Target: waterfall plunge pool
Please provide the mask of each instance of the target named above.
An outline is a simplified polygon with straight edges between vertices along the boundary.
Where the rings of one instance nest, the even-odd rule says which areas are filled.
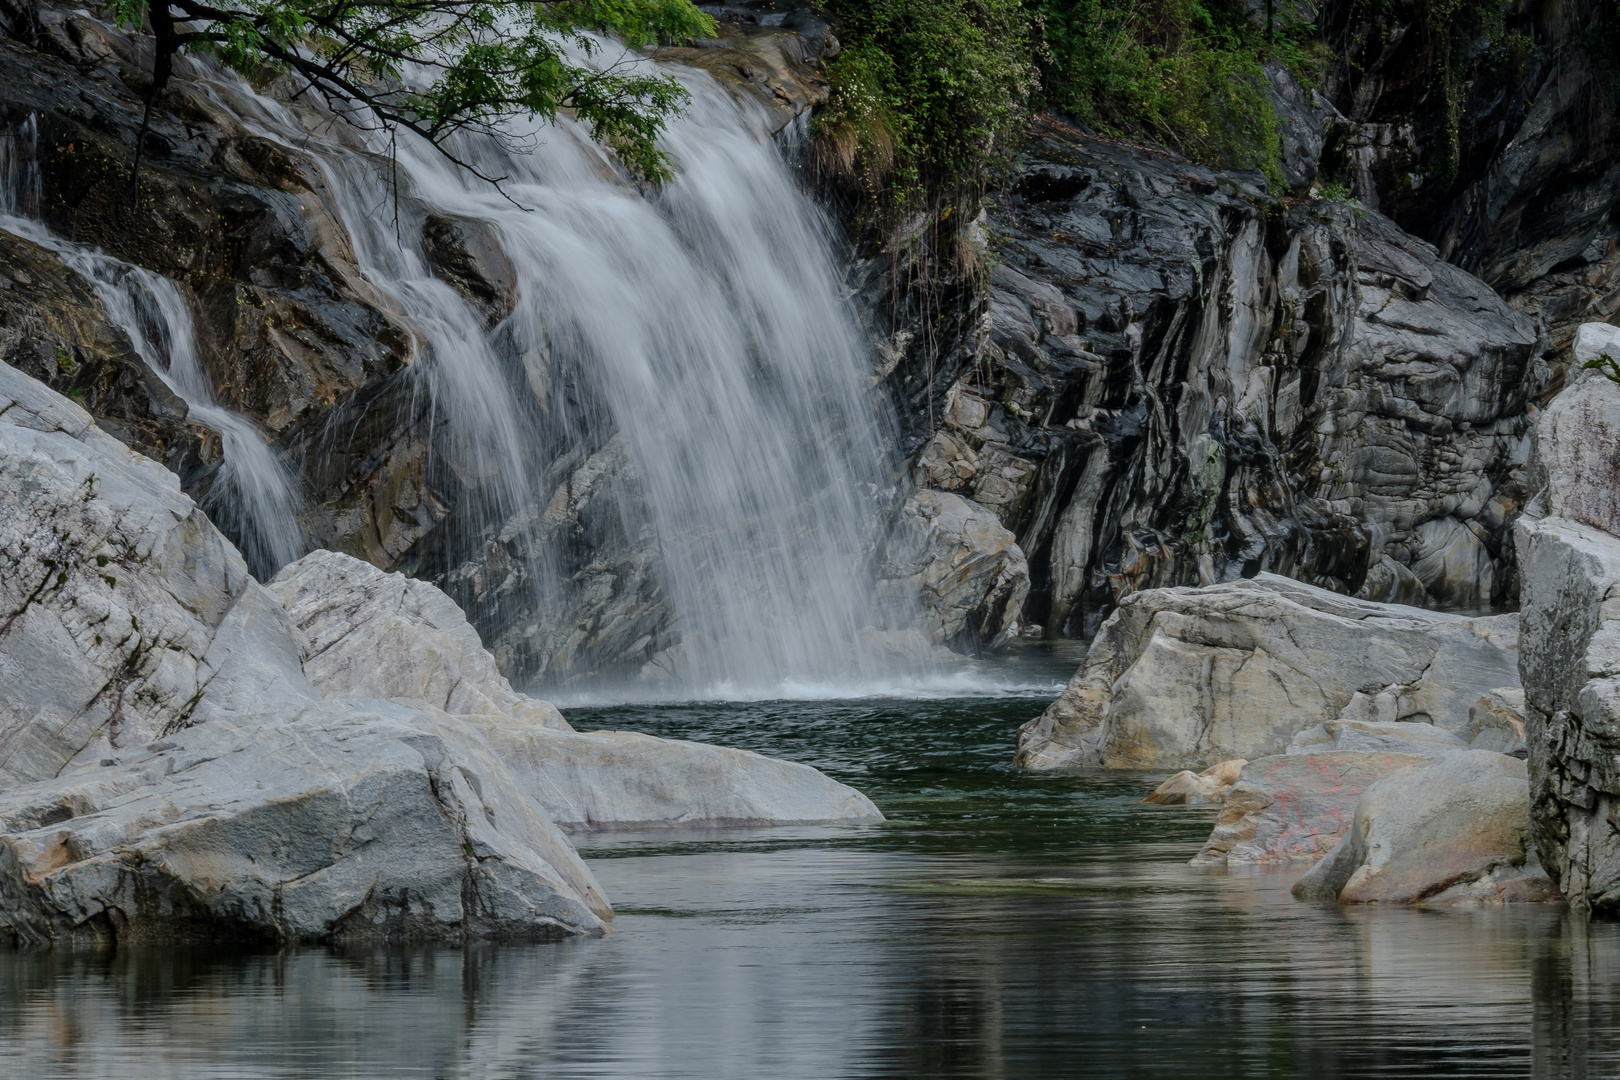
[[[1620,926],[1547,909],[1430,911],[1353,909],[1295,903],[1287,892],[1300,871],[1238,872],[1186,866],[1206,835],[1215,811],[1141,804],[1159,775],[1027,776],[1008,767],[1015,729],[1050,699],[1003,693],[1002,697],[641,705],[568,710],[576,728],[620,727],[737,745],[812,763],[871,794],[891,820],[875,828],[606,832],[577,838],[618,911],[610,937],[551,945],[454,949],[0,953],[0,1075],[35,1078],[638,1078],[1090,1077],[1195,1076],[1614,1076],[1620,1069]]]

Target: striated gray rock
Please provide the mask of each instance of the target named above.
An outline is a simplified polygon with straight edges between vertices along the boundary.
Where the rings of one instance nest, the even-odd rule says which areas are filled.
[[[1018,631],[1020,615],[1029,586],[1027,563],[1012,534],[991,511],[964,497],[945,492],[926,490],[915,493],[904,506],[886,550],[885,576],[906,592],[920,594],[926,632],[934,643],[962,640],[997,646]]]
[[[1265,65],[1267,95],[1277,118],[1282,174],[1290,188],[1297,194],[1306,192],[1316,179],[1328,122],[1328,114],[1315,99],[1315,93],[1302,88],[1282,60],[1272,60]]]
[[[1375,782],[1409,767],[1427,764],[1431,759],[1418,755],[1338,751],[1315,754],[1270,756],[1249,761],[1227,794],[1221,814],[1208,840],[1191,862],[1196,865],[1314,861],[1331,851],[1352,825],[1358,800]]]
[[[1338,720],[1424,721],[1459,739],[1470,726],[1470,708],[1484,691],[1516,681],[1518,616],[1470,618],[1353,599],[1264,573],[1253,579],[1206,587],[1147,590],[1128,597],[1102,626],[1081,667],[1055,703],[1020,730],[1016,764],[1033,770],[1099,765],[1112,768],[1198,768],[1234,757],[1256,758],[1284,752],[1297,732]]]
[[[1092,140],[1045,117],[1032,132],[1015,184],[990,206],[986,225],[995,242],[981,317],[927,362],[902,363],[889,378],[907,405],[908,442],[921,483],[974,496],[989,458],[1011,494],[1002,515],[1028,559],[1032,589],[1021,619],[1054,635],[1091,636],[1115,604],[1137,589],[1228,582],[1264,570],[1369,599],[1471,613],[1512,603],[1515,587],[1508,521],[1522,502],[1527,400],[1546,378],[1536,326],[1486,286],[1380,216],[1323,200],[1266,214],[1257,176],[1215,171],[1160,153]]]
[[[1555,886],[1541,870],[1530,844],[1529,790],[1526,766],[1518,759],[1487,751],[1465,751],[1390,775],[1369,787],[1356,804],[1353,824],[1337,845],[1293,887],[1296,898],[1391,904],[1543,901],[1560,899]]]
[[[272,942],[533,939],[601,933],[612,912],[593,877],[565,838],[538,812],[476,730],[428,705],[402,701],[329,701],[290,712],[220,718],[59,777],[0,795],[0,935],[22,945],[201,940],[263,940]]]
[[[1438,246],[1441,256],[1485,280],[1515,306],[1538,319],[1558,351],[1566,350],[1579,322],[1611,318],[1620,307],[1620,230],[1610,212],[1620,192],[1620,136],[1608,73],[1610,44],[1591,33],[1602,7],[1588,0],[1562,5],[1533,4],[1502,11],[1501,29],[1469,41],[1455,57],[1459,113],[1442,120],[1428,97],[1438,68],[1426,16],[1419,7],[1375,11],[1353,3],[1328,3],[1311,12],[1333,59],[1319,88],[1342,112],[1322,161],[1322,172],[1348,184],[1358,199]],[[1534,38],[1534,54],[1503,64],[1502,46],[1516,39]],[[1555,358],[1548,375],[1555,390],[1562,363]]]
[[[336,552],[316,551],[283,569],[266,587],[309,642],[303,673],[328,696],[420,699],[451,714],[498,714],[535,726],[569,730],[569,726],[552,704],[515,693],[459,607],[438,588]]]
[[[678,826],[711,827],[803,824],[851,824],[883,821],[883,815],[866,796],[806,765],[769,758],[748,751],[619,731],[557,732],[495,716],[467,717],[483,734],[515,779],[559,825],[572,829]]]
[[[95,426],[83,410],[8,365],[0,364],[0,687],[0,788],[54,777],[77,756],[137,746],[195,723],[220,710],[297,704],[320,699],[298,669],[302,640],[278,607],[249,576],[241,556],[182,491],[173,473],[129,450]]]
[[[1521,565],[1524,630],[1521,656],[1534,835],[1541,862],[1573,906],[1601,911],[1620,910],[1620,661],[1620,520],[1613,494],[1620,481],[1620,462],[1613,436],[1620,430],[1620,387],[1593,370],[1572,382],[1537,419],[1535,464],[1547,487],[1515,528]]]

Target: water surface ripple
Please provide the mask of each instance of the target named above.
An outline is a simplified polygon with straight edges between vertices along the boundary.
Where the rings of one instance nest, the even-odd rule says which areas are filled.
[[[892,820],[880,827],[595,834],[579,841],[619,912],[609,938],[544,946],[251,953],[128,950],[114,953],[0,953],[0,1075],[37,1077],[682,1078],[1293,1076],[1612,1076],[1620,1073],[1620,926],[1549,909],[1419,911],[1296,904],[1287,893],[1299,871],[1225,873],[1185,865],[1208,831],[1213,811],[1142,805],[1152,774],[1032,778],[1006,768],[1014,729],[1045,702],[1006,695],[994,698],[658,705],[570,710],[577,728],[622,727],[748,746],[816,764],[872,794]]]

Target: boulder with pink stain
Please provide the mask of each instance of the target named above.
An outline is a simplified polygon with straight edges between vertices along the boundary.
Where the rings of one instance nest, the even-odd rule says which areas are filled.
[[[1267,756],[1248,762],[1225,798],[1222,813],[1204,847],[1192,861],[1196,865],[1314,861],[1328,853],[1351,828],[1360,796],[1374,783],[1405,768],[1427,764],[1432,758],[1407,753],[1331,751],[1318,753]]]

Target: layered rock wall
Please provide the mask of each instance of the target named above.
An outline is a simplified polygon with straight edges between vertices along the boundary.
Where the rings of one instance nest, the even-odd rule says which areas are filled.
[[[991,206],[986,225],[996,258],[975,346],[929,415],[909,412],[917,483],[972,498],[999,515],[1029,560],[1032,584],[1023,619],[1056,634],[1090,635],[1118,600],[1138,588],[1214,583],[1269,571],[1367,598],[1470,612],[1512,602],[1516,590],[1507,524],[1522,499],[1525,406],[1540,348],[1536,326],[1486,286],[1380,216],[1326,200],[1267,206],[1257,177],[1215,172],[1159,153],[1086,138],[1050,118],[1038,127],[1010,194]],[[890,378],[915,381],[923,373],[905,368]]]
[[[1536,476],[1547,485],[1516,529],[1524,582],[1521,666],[1525,695],[1535,838],[1544,864],[1573,904],[1598,910],[1620,910],[1620,658],[1620,452],[1620,387],[1598,371],[1586,371],[1549,405],[1536,424]],[[1585,335],[1577,359],[1598,351],[1611,333]]]

